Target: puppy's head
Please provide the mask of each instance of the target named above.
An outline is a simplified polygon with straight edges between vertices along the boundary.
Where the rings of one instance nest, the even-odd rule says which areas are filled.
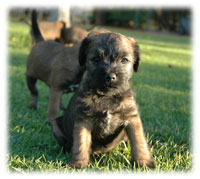
[[[98,32],[93,32],[89,34],[87,38],[84,39],[81,45],[79,53],[79,62],[81,66],[85,65],[87,74],[87,80],[89,80],[90,86],[91,88],[103,90],[114,89],[122,87],[127,84],[127,83],[132,76],[133,71],[137,73],[139,66],[140,62],[140,58],[139,47],[134,39],[122,35],[117,33],[113,33],[108,31],[102,31]]]

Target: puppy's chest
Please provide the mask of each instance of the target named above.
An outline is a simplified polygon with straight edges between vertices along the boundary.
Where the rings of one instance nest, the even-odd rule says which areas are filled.
[[[104,139],[105,138],[117,133],[129,123],[130,117],[133,113],[137,115],[137,109],[135,101],[132,95],[123,96],[103,97],[104,98],[94,96],[87,99],[87,103],[85,113],[85,117],[89,119],[92,124],[93,128],[93,132],[92,133],[94,138]]]
[[[128,121],[124,120],[126,119],[121,118],[120,114],[115,114],[110,111],[104,111],[100,112],[97,112],[93,119],[93,134],[99,138],[104,138],[110,135],[115,133],[116,130],[120,127],[124,127]]]
[[[98,111],[97,110],[93,117],[93,134],[96,134],[94,135],[99,137],[97,138],[102,138],[102,139],[114,134],[119,130],[125,127],[129,122],[130,118],[129,118],[132,113],[137,113],[137,109],[133,106],[129,105],[131,106],[124,107],[122,104],[118,104],[115,108],[106,110]]]

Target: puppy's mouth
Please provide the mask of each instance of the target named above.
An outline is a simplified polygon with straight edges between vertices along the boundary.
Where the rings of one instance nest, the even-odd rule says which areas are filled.
[[[102,84],[100,84],[102,85],[97,88],[97,91],[103,93],[107,93],[109,91],[113,91],[119,88],[120,87],[112,83],[106,82]]]
[[[102,84],[103,89],[106,90],[112,89],[116,89],[120,87],[118,80],[114,81],[104,80],[104,82]]]
[[[117,86],[116,82],[105,81],[104,86],[106,88],[117,88]]]

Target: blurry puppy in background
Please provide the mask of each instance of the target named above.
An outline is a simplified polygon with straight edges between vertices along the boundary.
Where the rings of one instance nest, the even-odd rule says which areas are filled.
[[[82,78],[79,88],[72,97],[64,116],[58,118],[53,121],[52,129],[55,137],[60,145],[64,148],[65,151],[71,152],[71,156],[70,165],[77,168],[86,167],[90,160],[90,153],[100,153],[109,151],[121,141],[130,141],[131,151],[131,160],[137,166],[141,166],[145,165],[151,168],[154,168],[154,163],[151,157],[151,153],[145,137],[138,107],[132,90],[129,82],[133,73],[138,71],[140,60],[139,46],[134,39],[120,34],[107,31],[91,32],[82,42],[79,53],[79,62],[81,66],[85,66],[86,70]]]
[[[80,42],[88,35],[89,31],[93,30],[96,27],[93,27],[87,30],[84,29],[79,27],[72,27],[68,28],[66,27],[66,23],[62,21],[51,22],[45,21],[41,21],[43,22],[38,23],[39,29],[41,33],[41,34],[45,41],[50,40],[54,40],[57,42],[62,44],[63,45],[72,45],[76,44]],[[32,23],[26,20],[22,19],[21,21],[23,21],[31,27],[31,29],[32,45],[35,45],[35,41],[34,34],[32,26]]]

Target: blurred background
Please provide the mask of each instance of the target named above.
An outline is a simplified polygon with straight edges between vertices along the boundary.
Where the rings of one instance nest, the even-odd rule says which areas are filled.
[[[155,8],[157,9],[147,8],[140,9],[136,8],[102,8],[104,9],[92,7],[88,8],[78,7],[63,7],[61,8],[55,8],[51,9],[47,8],[41,8],[39,11],[38,19],[41,20],[55,21],[60,20],[64,21],[66,23],[66,27],[69,27],[82,24],[87,28],[91,27],[91,25],[99,26],[110,26],[126,28],[135,30],[155,32],[168,33],[174,33],[184,35],[190,35],[191,31],[191,14],[190,9],[179,9]],[[30,20],[31,8],[15,8],[10,11],[11,18],[20,19],[26,19]]]

